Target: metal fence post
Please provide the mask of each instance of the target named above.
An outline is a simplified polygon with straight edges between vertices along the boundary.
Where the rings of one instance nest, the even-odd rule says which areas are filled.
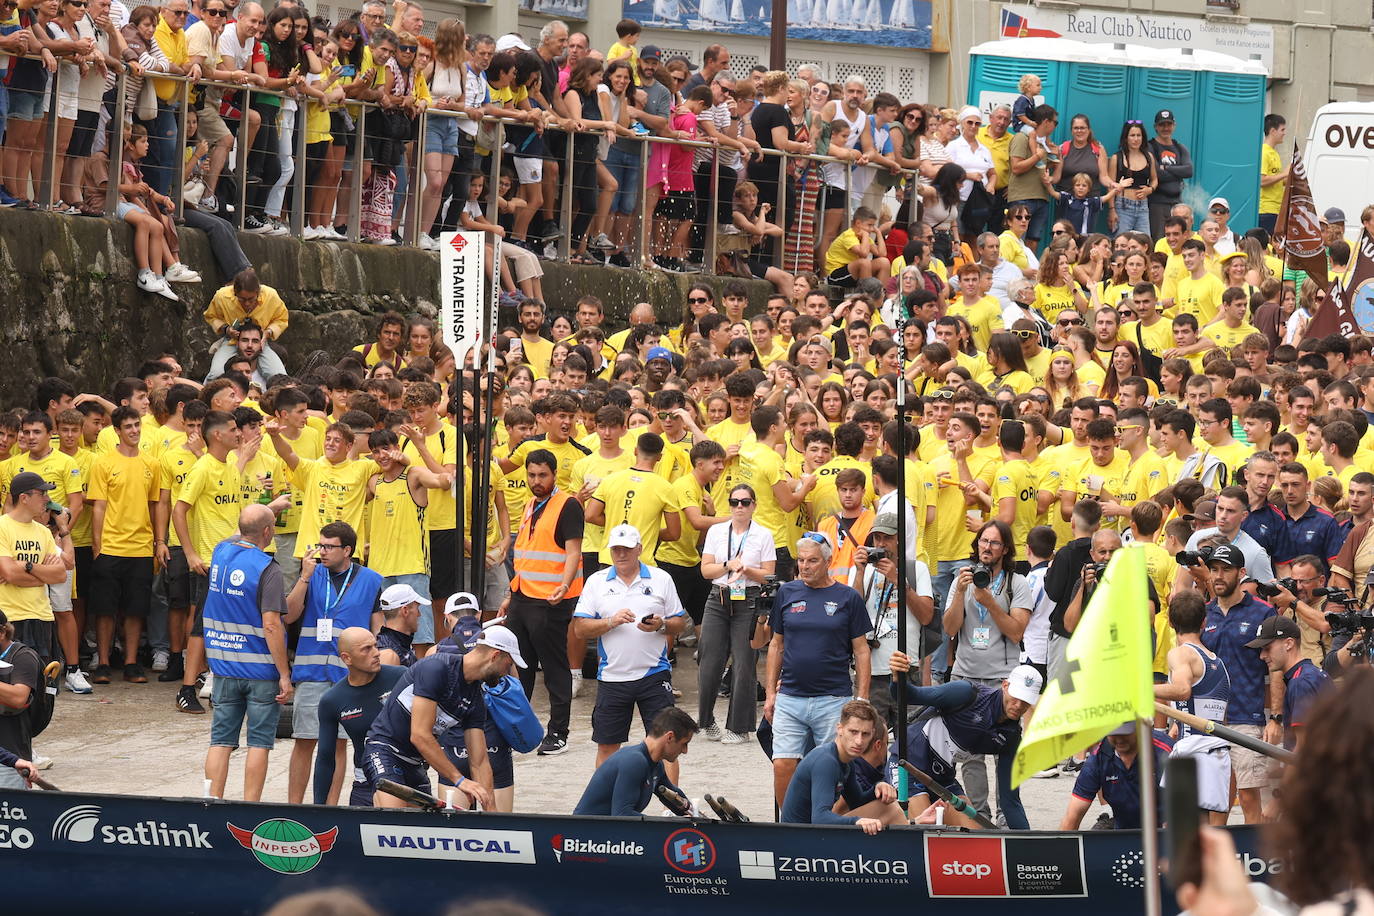
[[[505,122],[497,119],[496,124],[497,140],[495,147],[491,152],[490,172],[487,178],[487,192],[486,219],[493,224],[499,223],[499,182],[502,168],[505,138],[504,136]]]
[[[308,118],[306,108],[308,100],[302,95],[297,102],[295,135],[294,140],[296,167],[293,175],[292,196],[292,204],[289,216],[291,234],[298,239],[303,238],[309,188],[307,183],[308,161],[308,145],[306,135]]]
[[[853,166],[852,160],[845,163],[845,180],[844,225],[841,231],[848,227],[852,220],[852,188]]]
[[[789,157],[785,151],[780,151],[778,174],[776,189],[777,198],[775,205],[773,222],[782,229],[781,234],[776,237],[772,246],[774,253],[774,263],[781,265],[785,259],[786,237],[786,203],[788,196],[788,169]]]
[[[360,241],[361,221],[362,174],[364,156],[367,112],[368,108],[365,103],[360,106],[356,126],[355,145],[353,155],[353,172],[350,190],[350,217],[348,227],[348,237],[351,242]]]
[[[636,267],[643,267],[651,262],[649,237],[652,215],[648,210],[647,201],[649,163],[654,149],[652,143],[646,135],[642,140],[639,163],[636,175],[637,189],[637,208],[638,219],[636,229]]]
[[[421,208],[420,195],[423,187],[424,165],[424,149],[429,112],[427,108],[417,118],[417,135],[414,144],[414,153],[412,166],[408,175],[408,183],[404,224],[404,244],[418,248],[419,239]]]
[[[41,182],[41,187],[37,189],[39,200],[45,209],[51,209],[58,200],[58,185],[60,178],[56,172],[56,151],[58,128],[58,76],[55,72],[52,78],[49,92],[48,109],[44,133],[44,159]]]
[[[710,190],[706,229],[705,248],[703,254],[702,273],[708,273],[713,270],[716,262],[718,243],[718,224],[717,215],[719,204],[719,188],[720,148],[718,144],[712,147],[712,165],[709,184]]]
[[[235,225],[238,230],[243,231],[246,216],[248,176],[248,159],[252,144],[247,143],[249,117],[251,108],[251,84],[246,84],[242,91],[239,128],[236,138],[236,156],[237,198],[235,210]]]
[[[121,67],[116,76],[116,97],[107,145],[108,163],[106,191],[105,216],[114,219],[121,197],[118,190],[119,181],[122,176],[123,145],[125,134],[125,117],[127,113],[127,67]]]

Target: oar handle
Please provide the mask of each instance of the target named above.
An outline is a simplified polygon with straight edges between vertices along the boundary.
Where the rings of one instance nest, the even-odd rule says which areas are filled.
[[[931,776],[907,761],[902,759],[900,766],[923,784],[931,793],[951,807],[978,823],[980,827],[990,830],[998,829],[995,823],[990,819],[983,815],[967,802],[951,793],[942,786]]]
[[[1247,735],[1229,727],[1181,710],[1157,701],[1154,706],[1158,713],[1189,726],[1194,729],[1285,763],[1292,763],[1296,761],[1296,756],[1293,752]]]

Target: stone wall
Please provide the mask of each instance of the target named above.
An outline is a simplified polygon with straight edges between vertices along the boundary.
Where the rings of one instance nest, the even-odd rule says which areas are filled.
[[[229,281],[219,273],[202,233],[184,229],[181,236],[182,260],[204,277],[202,284],[178,284],[179,304],[137,289],[130,227],[100,219],[0,209],[0,338],[5,344],[4,371],[0,373],[0,406],[26,405],[36,380],[49,374],[65,378],[82,390],[103,393],[119,378],[132,373],[145,358],[163,352],[176,352],[190,373],[204,375],[213,338],[201,315],[216,289]],[[290,369],[294,359],[321,348],[337,355],[370,337],[375,316],[388,310],[436,317],[438,301],[438,255],[406,248],[312,242],[244,235],[239,240],[263,282],[276,288],[290,309],[291,325],[281,341]],[[657,305],[661,322],[678,321],[687,288],[698,277],[656,272],[545,263],[544,292],[552,309],[570,312],[577,298],[590,292],[604,300],[610,326],[622,326],[632,304],[645,300]],[[752,311],[761,311],[771,286],[761,281],[749,281]]]

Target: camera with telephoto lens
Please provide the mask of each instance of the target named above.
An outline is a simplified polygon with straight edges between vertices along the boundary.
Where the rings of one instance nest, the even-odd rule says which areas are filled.
[[[878,562],[888,557],[887,549],[872,547],[866,548],[867,562],[870,565],[874,565]]]
[[[1291,576],[1286,578],[1278,579],[1270,583],[1256,582],[1256,593],[1260,596],[1266,598],[1272,598],[1277,596],[1281,590],[1286,590],[1295,597],[1298,593],[1298,584]]]
[[[972,583],[975,588],[986,588],[990,585],[992,577],[991,569],[987,565],[980,563],[975,563],[970,566],[972,579]]]
[[[780,585],[778,578],[774,575],[767,575],[760,586],[758,595],[755,601],[755,616],[766,618],[770,616],[774,605],[774,601]]]
[[[1176,553],[1175,558],[1176,562],[1182,566],[1188,567],[1205,564],[1209,560],[1213,550],[1211,547],[1202,547],[1195,551],[1184,550]]]

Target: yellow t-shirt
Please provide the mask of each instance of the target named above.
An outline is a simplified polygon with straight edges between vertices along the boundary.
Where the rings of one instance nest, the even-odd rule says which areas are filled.
[[[241,505],[245,506],[252,502],[258,502],[264,494],[269,479],[274,495],[290,485],[290,476],[283,462],[276,455],[260,449],[245,466],[242,474],[241,487],[242,496]],[[263,549],[270,554],[275,554],[275,542],[271,542]],[[231,454],[230,462],[237,462],[237,456]],[[363,538],[360,531],[359,538]]]
[[[643,545],[641,561],[647,565],[656,565],[656,554],[665,511],[677,511],[679,507],[674,500],[672,486],[666,481],[650,472],[629,468],[614,473],[601,482],[593,495],[605,504],[605,528],[609,530],[622,523],[627,523],[639,530]],[[597,556],[601,562],[611,564],[610,548],[602,545]]]
[[[1147,500],[1171,483],[1166,464],[1163,458],[1149,449],[1130,465],[1123,492],[1116,494],[1123,506],[1130,508],[1142,501]],[[1122,527],[1123,531],[1130,526],[1128,518]],[[1167,598],[1167,590],[1161,596]]]
[[[320,528],[334,521],[346,522],[357,532],[362,532],[367,496],[367,480],[380,469],[371,459],[353,460],[346,459],[337,465],[322,457],[318,459],[301,459],[293,473],[294,482],[302,496],[303,512],[294,555],[299,558],[318,541]]]
[[[1210,446],[1205,443],[1200,447],[1203,451],[1216,457],[1225,465],[1228,471],[1228,480],[1235,480],[1237,471],[1244,465],[1254,450],[1251,445],[1237,441],[1229,445],[1221,447]]]
[[[550,365],[554,345],[552,341],[542,337],[537,338],[533,343],[521,338],[525,361],[530,367],[536,379],[548,378]]]
[[[9,515],[0,515],[0,556],[12,558],[21,564],[30,562],[37,565],[45,558],[58,553],[54,539],[47,526],[37,522],[21,523]],[[46,586],[16,586],[0,579],[0,605],[10,622],[25,620],[53,621],[54,617]]]
[[[539,449],[549,450],[557,459],[556,484],[560,489],[569,490],[573,466],[592,451],[573,439],[557,444],[549,441],[545,435],[540,434],[522,442],[510,458],[518,467],[519,471],[523,474],[526,459],[530,452]]]
[[[1038,462],[1044,469],[1039,484],[1041,490],[1052,492],[1057,500],[1060,489],[1077,488],[1077,471],[1091,456],[1087,445],[1078,446],[1071,441],[1046,449],[1040,453]],[[1058,544],[1062,545],[1072,538],[1070,522],[1063,520],[1058,503],[1051,503],[1046,512],[1045,522],[1055,530]]]
[[[1140,327],[1140,339],[1148,350],[1157,356],[1174,346],[1172,331],[1172,323],[1170,319],[1162,317],[1151,326],[1142,325],[1138,320],[1125,323],[1121,328],[1119,334],[1119,340],[1137,342],[1137,327]]]
[[[756,440],[750,422],[738,423],[728,417],[726,419],[707,428],[705,432],[708,439],[715,441],[728,451],[730,445],[738,445],[742,447],[746,444]],[[738,478],[739,457],[726,459],[724,471],[716,486],[720,492],[728,493],[729,489]]]
[[[635,86],[640,86],[641,82],[639,74],[639,53],[636,45],[628,45],[618,40],[610,46],[606,56],[607,62],[622,58],[628,58],[630,65],[630,71]]]
[[[71,534],[73,546],[80,547],[92,547],[92,514],[87,500],[86,507],[77,518],[71,529]],[[98,455],[94,452],[84,448],[78,448],[76,454],[72,458],[78,464],[83,495],[85,494],[89,484],[89,471]]]
[[[964,317],[969,323],[972,329],[974,342],[979,351],[986,351],[989,340],[993,332],[1004,329],[1001,307],[997,299],[988,294],[968,305],[965,298],[961,296],[947,307],[947,315]]]
[[[186,479],[199,457],[182,446],[164,451],[159,460],[159,491],[167,491],[169,498],[169,512],[179,499]],[[182,547],[174,526],[170,522],[169,513],[168,536],[169,547]]]
[[[1127,491],[1127,479],[1130,468],[1130,454],[1118,448],[1114,453],[1112,461],[1106,467],[1097,465],[1090,457],[1080,464],[1072,480],[1065,476],[1061,484],[1061,489],[1074,491],[1074,503],[1088,496],[1095,496],[1105,492],[1118,497]],[[1104,515],[1101,526],[1113,530],[1120,530],[1124,527],[1129,527],[1129,520],[1123,517],[1108,518]],[[1096,481],[1089,478],[1101,478],[1100,486],[1092,486]]]
[[[695,474],[687,473],[671,484],[673,504],[679,513],[682,534],[676,541],[664,542],[659,545],[657,556],[658,562],[681,566],[692,566],[701,562],[700,547],[705,533],[692,527],[684,510],[691,505],[700,508],[705,489],[697,480]]]
[[[826,251],[825,260],[825,271],[828,276],[838,269],[845,267],[856,259],[851,249],[858,247],[860,243],[858,236],[852,228],[848,228],[839,234]]]
[[[387,482],[378,474],[375,486],[375,495],[369,506],[369,545],[367,566],[384,576],[392,576],[428,573],[428,539],[425,529],[425,508],[417,505],[409,492],[408,470],[402,472],[395,480]]]
[[[1172,318],[1185,313],[1194,315],[1201,327],[1207,325],[1215,320],[1225,288],[1221,280],[1210,272],[1197,279],[1189,275],[1178,279],[1172,314]]]
[[[1054,324],[1063,311],[1074,308],[1075,297],[1073,288],[1060,285],[1053,286],[1041,283],[1036,283],[1034,288],[1035,292],[1034,306],[1049,323]]]
[[[451,487],[429,489],[428,504],[425,514],[426,531],[441,531],[454,529],[456,525],[456,503]],[[443,420],[438,431],[426,436],[425,443],[430,454],[443,466],[457,465],[457,445],[458,435],[455,429]],[[409,458],[412,466],[424,466],[413,441],[406,440],[403,451]]]
[[[789,542],[790,527],[787,523],[787,514],[781,508],[773,488],[777,482],[788,479],[783,459],[773,448],[757,441],[741,447],[739,472],[737,482],[750,485],[755,490],[756,500],[755,521],[773,533],[775,546],[786,548]]]
[[[970,553],[973,536],[965,527],[966,513],[971,507],[966,504],[963,491],[959,485],[959,472],[957,463],[951,454],[947,451],[931,462],[931,469],[935,478],[936,493],[935,497],[936,515],[933,536],[926,536],[930,555],[937,563],[967,558]],[[993,484],[998,462],[974,455],[967,459],[971,478]]]
[[[21,452],[0,464],[0,495],[4,498],[5,509],[11,505],[9,486],[14,477],[23,472],[36,473],[56,488],[49,492],[51,500],[65,506],[70,504],[69,496],[82,493],[82,477],[80,467],[75,460],[53,447],[43,458],[34,460],[27,452]]]
[[[999,464],[990,495],[993,503],[992,513],[994,517],[999,513],[1001,500],[1008,498],[1015,499],[1015,513],[1012,525],[1013,543],[1017,546],[1020,557],[1024,558],[1024,546],[1029,530],[1035,526],[1038,513],[1037,502],[1037,476],[1029,463],[1024,458]]]
[[[1262,186],[1259,190],[1258,212],[1262,214],[1278,214],[1281,208],[1286,181],[1279,181],[1267,186]],[[1277,175],[1284,170],[1278,150],[1266,143],[1262,143],[1260,170],[1261,176]]]
[[[850,456],[838,455],[816,470],[816,484],[805,498],[811,521],[817,525],[821,519],[842,511],[834,478],[843,470],[853,468],[863,471],[865,478],[864,506],[871,508],[875,505],[876,497],[873,485],[872,465]]]
[[[323,453],[323,435],[319,428],[308,423],[302,429],[298,438],[287,440],[297,456],[302,459],[318,459]],[[276,533],[284,535],[293,534],[299,531],[303,503],[301,491],[292,487],[292,503],[279,518]],[[265,436],[260,451],[273,455],[277,454],[271,438]],[[283,480],[289,482],[289,473]],[[280,491],[280,483],[276,486]]]
[[[101,534],[101,549],[103,554],[127,558],[153,557],[153,531],[151,503],[157,503],[160,489],[160,470],[155,459],[143,454],[130,458],[116,451],[99,456],[90,471],[89,495],[91,499],[104,501],[105,509]]]
[[[596,486],[616,472],[632,467],[635,462],[635,452],[622,449],[621,453],[612,459],[602,456],[598,450],[582,458],[573,465],[568,491],[575,496],[581,491],[588,481],[595,481]],[[606,531],[605,526],[586,523],[584,527],[583,546],[583,553],[600,552],[605,545]]]
[[[1224,321],[1218,320],[1208,325],[1200,331],[1200,335],[1211,338],[1219,347],[1230,350],[1239,345],[1247,337],[1252,334],[1259,333],[1258,329],[1243,320],[1239,327],[1231,328]]]
[[[187,546],[205,562],[209,562],[215,546],[236,533],[242,497],[241,475],[233,461],[221,462],[208,452],[197,460],[183,482],[177,501],[187,503],[190,508],[187,525],[192,544]]]

